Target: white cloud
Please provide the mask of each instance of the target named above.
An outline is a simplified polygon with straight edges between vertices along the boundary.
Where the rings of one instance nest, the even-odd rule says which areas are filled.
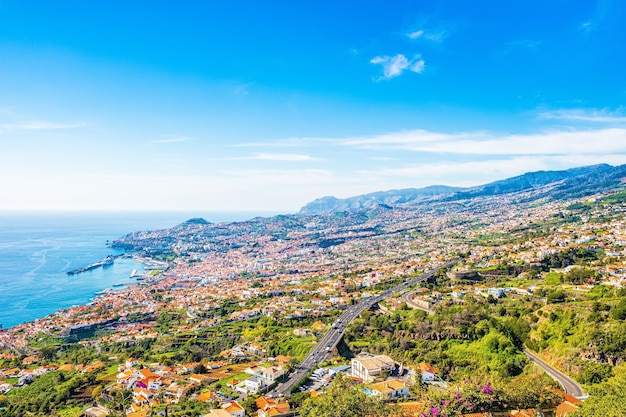
[[[425,68],[425,64],[424,60],[419,59],[412,64],[409,69],[413,72],[421,74],[424,70]]]
[[[442,31],[432,33],[428,33],[424,35],[425,38],[432,41],[436,42],[440,42],[444,40],[447,35],[447,32],[442,30]]]
[[[420,130],[388,134],[365,138],[350,138],[343,141],[343,145],[357,147],[362,149],[396,151],[402,150],[418,152],[475,155],[587,155],[626,153],[626,129],[613,128],[605,129],[574,131],[570,130],[545,132],[533,134],[506,134],[500,135],[483,132],[466,132],[451,134],[432,132]]]
[[[401,75],[406,70],[407,70],[417,73],[423,73],[425,66],[425,62],[422,60],[420,55],[415,56],[413,59],[409,60],[402,54],[398,54],[394,56],[378,56],[370,60],[370,63],[375,64],[379,64],[383,66],[383,75],[375,79],[378,81],[385,79],[390,79]]]
[[[16,124],[6,124],[0,125],[0,133],[4,130],[49,130],[66,129],[70,129],[79,128],[87,125],[84,123],[56,123],[36,121],[35,122],[31,122]]]
[[[424,31],[422,30],[416,30],[418,31],[411,32],[407,34],[407,37],[411,39],[415,39],[420,38],[423,34],[424,36]]]
[[[623,115],[623,109],[621,108],[613,112],[606,109],[565,109],[550,111],[546,111],[539,113],[538,118],[550,120],[562,120],[577,121],[599,123],[626,123],[626,116]]]
[[[318,159],[305,154],[284,154],[264,153],[260,153],[255,155],[246,157],[234,158],[232,159],[262,160],[267,161],[314,161],[318,160]]]
[[[385,182],[389,179],[400,183],[400,187],[418,187],[436,184],[443,184],[455,186],[474,186],[519,175],[528,172],[543,170],[553,170],[566,169],[576,166],[583,166],[604,163],[619,165],[626,163],[626,154],[621,155],[589,155],[565,156],[561,155],[553,156],[519,156],[508,158],[500,158],[477,161],[444,161],[399,167],[360,171],[359,175]]]
[[[429,41],[436,42],[441,42],[445,39],[448,34],[447,30],[441,29],[432,30],[428,29],[418,29],[420,30],[412,31],[405,34],[410,39],[425,39]]]
[[[174,137],[176,138],[160,139],[152,141],[152,143],[157,144],[175,143],[188,141],[192,139],[191,138],[185,137]]]
[[[302,137],[291,138],[276,140],[232,144],[231,146],[239,148],[252,147],[268,147],[289,148],[300,147],[323,146],[331,146],[335,139],[326,138]]]

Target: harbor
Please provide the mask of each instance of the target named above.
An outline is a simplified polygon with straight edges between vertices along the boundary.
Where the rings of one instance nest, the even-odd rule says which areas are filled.
[[[117,258],[123,255],[109,255],[101,260],[92,264],[76,269],[67,272],[67,275],[73,275],[78,274],[92,270],[97,268],[109,266],[113,264],[116,258]]]

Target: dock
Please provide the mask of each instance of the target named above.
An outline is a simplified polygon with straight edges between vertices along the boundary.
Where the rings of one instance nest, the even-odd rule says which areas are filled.
[[[113,264],[115,260],[118,256],[110,255],[99,261],[81,268],[75,269],[67,272],[67,275],[73,275],[85,272],[101,267],[109,266]]]

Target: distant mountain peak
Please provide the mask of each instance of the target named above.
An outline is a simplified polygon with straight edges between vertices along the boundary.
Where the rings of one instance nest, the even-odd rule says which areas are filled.
[[[188,225],[195,224],[208,225],[212,223],[208,221],[203,218],[198,217],[196,218],[192,218],[187,220],[180,225]]]
[[[378,207],[389,208],[395,205],[420,201],[429,198],[452,194],[463,189],[458,187],[452,187],[441,185],[435,185],[417,189],[415,188],[374,192],[363,195],[342,199],[330,196],[319,198],[307,204],[300,210],[299,214],[315,214],[332,213],[344,211],[365,210],[373,209]]]

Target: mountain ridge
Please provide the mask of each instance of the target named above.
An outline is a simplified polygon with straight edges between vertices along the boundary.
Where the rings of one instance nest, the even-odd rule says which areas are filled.
[[[405,189],[374,192],[342,199],[331,196],[316,199],[302,207],[298,213],[309,215],[334,213],[344,211],[368,210],[378,207],[418,204],[431,199],[441,199],[445,201],[453,201],[484,196],[495,196],[503,194],[531,190],[541,190],[535,198],[541,197],[560,198],[577,196],[581,197],[597,192],[614,188],[624,183],[626,176],[626,165],[614,166],[607,164],[598,164],[561,170],[535,171],[477,186],[464,188],[441,185],[435,185],[422,188],[409,188]]]

